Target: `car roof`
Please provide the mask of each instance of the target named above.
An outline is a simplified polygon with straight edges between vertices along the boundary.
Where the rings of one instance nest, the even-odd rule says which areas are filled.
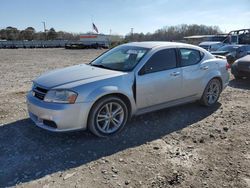
[[[156,41],[146,41],[144,42],[133,42],[124,44],[124,45],[133,46],[141,47],[146,48],[165,47],[163,46],[170,47],[192,47],[192,48],[196,47],[196,46],[184,43],[172,42]]]

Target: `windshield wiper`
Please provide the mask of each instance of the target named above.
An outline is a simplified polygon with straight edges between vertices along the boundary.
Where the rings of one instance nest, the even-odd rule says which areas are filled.
[[[123,71],[123,70],[111,68],[112,67],[107,67],[101,64],[88,64],[91,66],[102,68],[116,71]]]
[[[92,66],[101,68],[110,69],[112,68],[110,68],[100,64],[89,64]]]

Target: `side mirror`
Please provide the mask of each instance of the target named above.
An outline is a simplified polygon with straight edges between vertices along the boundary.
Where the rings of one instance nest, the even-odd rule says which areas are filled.
[[[143,75],[149,73],[151,73],[153,69],[153,67],[144,66],[139,72],[139,75]]]
[[[140,71],[139,70],[138,75],[144,75],[146,73],[145,68],[146,67],[142,67]]]

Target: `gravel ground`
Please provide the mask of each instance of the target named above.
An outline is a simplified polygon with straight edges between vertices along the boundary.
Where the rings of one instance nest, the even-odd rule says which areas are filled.
[[[61,133],[51,133],[36,127],[28,118],[25,102],[25,95],[31,85],[31,80],[47,70],[88,62],[104,51],[100,50],[76,50],[54,49],[16,49],[12,50],[0,50],[0,175],[0,187],[12,186],[21,187],[121,187],[191,187],[195,188],[208,187],[250,187],[250,81],[246,80],[238,81],[231,79],[230,84],[222,94],[218,104],[210,108],[202,107],[195,103],[180,106],[151,113],[133,118],[119,135],[107,139],[97,138],[87,132]]]

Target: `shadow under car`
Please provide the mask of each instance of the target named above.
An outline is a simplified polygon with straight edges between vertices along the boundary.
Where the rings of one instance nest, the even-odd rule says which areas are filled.
[[[13,186],[18,183],[23,183],[38,179],[50,174],[80,166],[103,157],[111,155],[123,150],[141,145],[148,142],[161,138],[171,133],[182,129],[207,117],[216,111],[220,107],[220,103],[208,108],[193,103],[162,110],[133,118],[122,131],[118,135],[108,138],[98,138],[94,136],[86,131],[73,132],[69,133],[52,133],[36,127],[30,119],[25,119],[0,126],[0,187]]]

